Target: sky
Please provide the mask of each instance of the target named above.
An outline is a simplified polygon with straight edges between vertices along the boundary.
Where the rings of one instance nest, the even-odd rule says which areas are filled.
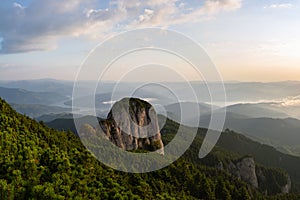
[[[93,49],[100,43],[109,38],[122,32],[142,28],[156,27],[173,30],[188,36],[204,48],[219,71],[223,79],[229,81],[271,81],[300,80],[300,0],[150,0],[146,1],[138,0],[115,0],[111,1],[105,0],[26,0],[18,1],[2,0],[0,4],[0,80],[19,80],[49,78],[69,80],[74,80],[82,63]]]

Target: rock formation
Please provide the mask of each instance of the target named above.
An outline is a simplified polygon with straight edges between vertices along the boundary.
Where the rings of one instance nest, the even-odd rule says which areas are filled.
[[[286,185],[282,186],[281,189],[281,193],[286,194],[288,194],[290,192],[291,188],[291,180],[289,176],[287,175],[286,179],[287,177],[287,181]]]
[[[237,160],[230,160],[225,162],[219,161],[215,165],[216,168],[220,170],[224,170],[242,180],[248,183],[252,186],[259,189],[265,194],[289,193],[291,189],[291,180],[289,176],[286,172],[275,169],[269,168],[264,167],[259,165],[257,166],[252,156],[246,156],[242,158]]]
[[[229,163],[228,168],[229,172],[233,174],[239,178],[240,179],[248,183],[253,186],[253,187],[258,188],[258,182],[256,174],[255,165],[254,159],[251,157],[245,157],[240,160],[240,161],[235,164],[234,164],[231,162]]]
[[[164,153],[164,147],[161,139],[161,135],[160,130],[158,125],[158,121],[156,113],[152,105],[147,102],[137,98],[124,98],[114,104],[109,113],[106,120],[100,120],[100,125],[106,137],[117,146],[125,150],[135,150],[140,149],[152,151],[156,151],[162,154]]]

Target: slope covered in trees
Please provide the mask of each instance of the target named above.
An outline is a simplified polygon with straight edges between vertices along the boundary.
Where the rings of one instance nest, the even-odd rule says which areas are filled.
[[[225,172],[204,165],[200,163],[190,161],[186,155],[167,167],[158,171],[144,174],[132,174],[115,171],[99,163],[83,146],[77,136],[70,132],[61,132],[48,128],[42,123],[38,123],[31,119],[16,112],[4,101],[0,99],[0,199],[250,199],[250,197],[257,199],[262,199],[266,198],[253,188],[244,182]],[[172,123],[167,128],[169,136],[172,131]],[[282,199],[292,198],[296,198],[296,196],[283,196]]]

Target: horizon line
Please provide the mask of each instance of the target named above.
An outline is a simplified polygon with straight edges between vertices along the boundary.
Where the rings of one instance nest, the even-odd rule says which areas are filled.
[[[271,83],[290,82],[300,82],[300,80],[291,80],[287,79],[289,80],[277,80],[271,81],[253,80],[245,80],[247,81],[239,80],[233,80],[215,81],[196,80],[194,80],[188,81],[191,83],[195,83],[199,82],[206,83],[204,82],[215,83],[222,83],[220,82],[229,83]],[[48,81],[67,82],[75,82],[75,80],[67,79],[46,78],[34,78],[32,79],[0,79],[0,82],[9,82],[28,81]],[[104,80],[101,82],[108,83],[115,83],[119,81],[114,80]],[[123,81],[123,83],[140,83],[144,81],[142,81]],[[168,83],[181,83],[183,82],[171,81],[161,81],[159,82]],[[89,82],[95,82],[99,80],[78,80],[76,81]]]

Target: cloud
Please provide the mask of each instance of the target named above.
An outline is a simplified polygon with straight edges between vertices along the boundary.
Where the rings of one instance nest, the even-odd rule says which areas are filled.
[[[292,8],[293,6],[293,4],[287,3],[282,3],[280,4],[273,4],[263,7],[266,8],[275,8],[273,9],[280,8]]]
[[[49,50],[55,49],[57,45],[57,40],[62,36],[76,36],[88,34],[90,33],[94,26],[102,27],[108,20],[112,20],[114,16],[106,16],[108,15],[105,10],[90,13],[87,15],[86,7],[93,6],[92,1],[88,0],[87,1],[75,0],[70,1],[66,0],[59,1],[47,0],[40,1],[38,0],[33,0],[31,4],[27,7],[21,5],[16,3],[0,7],[0,11],[2,16],[0,19],[0,37],[2,38],[1,49],[1,53],[15,53],[32,51]]]
[[[173,25],[187,23],[193,23],[201,21],[206,19],[222,11],[232,11],[238,9],[242,6],[242,0],[206,0],[200,7],[195,7],[191,5],[186,0],[185,2],[176,0],[151,0],[142,5],[139,3],[140,9],[136,9],[139,13],[139,20],[134,18],[137,13],[130,13],[129,18],[133,17],[132,23],[128,24],[128,27],[132,28],[135,27],[141,27],[158,26],[167,27]],[[151,14],[144,12],[140,12],[144,7],[151,8]]]
[[[12,68],[14,68],[14,70],[17,66],[13,64],[1,63],[0,64],[0,69],[3,73],[4,70],[8,70]]]
[[[284,99],[283,100],[280,104],[281,106],[286,107],[296,106],[300,106],[300,96],[295,96],[297,97],[288,97]]]
[[[192,5],[186,0],[150,0],[146,1],[138,0],[120,0],[110,1],[106,7],[99,8],[99,4],[101,5],[103,1],[89,0],[59,0],[32,0],[27,7],[19,3],[5,3],[0,6],[1,17],[0,20],[0,38],[2,38],[0,53],[17,53],[33,51],[51,50],[57,48],[57,41],[62,37],[70,37],[85,36],[89,38],[98,38],[114,32],[122,31],[134,28],[149,27],[168,27],[177,24],[197,22],[223,11],[231,11],[240,8],[242,4],[242,0],[205,0],[204,3],[198,6]]]
[[[234,10],[235,10],[241,7],[242,3],[242,1],[240,0],[229,0],[217,1],[209,0],[211,1],[206,1],[206,2],[203,9],[206,10],[207,10],[211,13],[215,13],[220,11],[221,10],[229,11]]]

